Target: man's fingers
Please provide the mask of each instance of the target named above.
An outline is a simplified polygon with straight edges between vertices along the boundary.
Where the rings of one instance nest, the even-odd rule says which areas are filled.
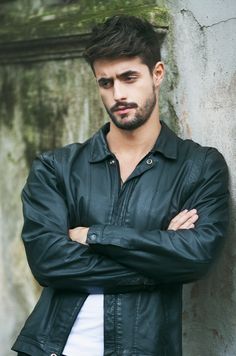
[[[180,213],[173,218],[172,221],[174,223],[182,224],[196,214],[197,214],[197,210],[196,209],[192,209],[190,210],[185,210]]]
[[[178,228],[183,229],[188,229],[193,228],[195,227],[194,223],[198,220],[198,216],[199,215],[195,214],[192,216],[184,223]]]
[[[178,220],[185,216],[189,211],[186,209],[182,211],[174,217],[174,218],[170,221],[174,223],[178,222]]]
[[[171,221],[168,227],[168,230],[172,230],[185,229],[194,228],[195,225],[194,224],[198,219],[197,211],[196,209],[195,209],[188,210],[184,210],[174,217]]]

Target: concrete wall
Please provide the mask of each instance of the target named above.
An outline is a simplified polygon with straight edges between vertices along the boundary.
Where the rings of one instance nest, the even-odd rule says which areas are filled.
[[[232,200],[231,221],[229,237],[222,257],[208,277],[202,281],[190,286],[185,286],[184,309],[184,356],[236,356],[236,252],[235,227],[236,211],[235,207],[236,197],[236,4],[235,0],[218,0],[183,1],[167,1],[173,21],[173,41],[174,45],[173,54],[178,70],[178,79],[172,94],[172,102],[178,119],[180,134],[184,137],[190,137],[204,145],[216,146],[224,155],[230,170]]]
[[[0,68],[0,95],[6,99],[0,106],[1,128],[0,140],[1,144],[1,177],[0,181],[1,197],[1,234],[0,247],[1,251],[0,268],[0,344],[3,349],[3,356],[11,355],[6,351],[31,310],[38,296],[39,288],[32,278],[27,265],[24,250],[20,238],[22,223],[20,193],[25,181],[31,163],[37,152],[42,151],[71,142],[82,141],[86,138],[104,122],[104,117],[99,98],[94,89],[92,74],[86,64],[80,60],[68,60],[57,63],[49,62],[38,63],[33,65],[10,65]]]
[[[14,40],[41,39],[41,50],[32,50],[33,46],[26,41],[24,50],[15,48],[17,54],[7,47],[1,48],[7,50],[9,62],[0,54],[0,121],[1,128],[0,137],[1,150],[0,161],[2,172],[0,182],[1,205],[0,272],[0,335],[1,355],[6,356],[14,355],[8,349],[37,298],[39,288],[32,278],[26,263],[24,251],[20,239],[22,220],[20,198],[20,193],[33,158],[37,152],[78,140],[83,141],[105,121],[104,111],[94,86],[92,74],[79,55],[79,50],[69,46],[65,52],[60,52],[64,44],[59,45],[54,52],[50,52],[51,43],[43,40],[50,34],[59,38],[67,31],[67,35],[86,32],[95,18],[83,17],[81,12],[90,3],[90,13],[111,15],[121,11],[142,14],[158,23],[163,31],[168,23],[166,12],[160,12],[153,6],[167,7],[170,14],[169,31],[163,45],[163,58],[167,67],[166,79],[162,87],[161,100],[161,115],[182,137],[190,137],[204,145],[216,146],[224,154],[230,169],[232,197],[232,214],[229,238],[221,258],[211,273],[204,280],[184,288],[183,336],[184,346],[184,356],[236,356],[236,293],[236,268],[234,264],[236,252],[236,245],[234,240],[236,209],[235,205],[236,191],[235,187],[236,177],[236,127],[235,123],[236,83],[235,53],[236,41],[236,3],[232,0],[169,1],[159,0],[113,1],[111,8],[104,5],[105,1],[81,1],[73,2],[69,15],[65,18],[67,7],[63,7],[63,11],[55,11],[63,1],[59,0],[15,0],[7,1],[1,0],[0,13],[0,47],[2,39]],[[55,27],[54,17],[59,19]]]
[[[138,0],[131,4],[126,0],[115,0],[107,6],[106,1],[86,0],[75,1],[47,0],[5,0],[0,0],[0,148],[1,152],[0,159],[1,174],[0,181],[1,208],[0,251],[0,338],[1,356],[8,356],[16,354],[10,351],[10,346],[36,302],[40,288],[29,271],[20,237],[22,225],[22,219],[20,194],[33,159],[37,153],[73,142],[85,140],[107,120],[106,115],[97,92],[95,80],[91,70],[81,57],[86,36],[94,23],[119,11],[124,13],[140,14],[157,22],[164,32],[167,11],[158,10],[152,0],[146,1]],[[171,115],[168,115],[169,109],[168,103],[164,103],[163,110],[168,121],[172,121]],[[163,89],[163,94],[168,91],[168,80]]]

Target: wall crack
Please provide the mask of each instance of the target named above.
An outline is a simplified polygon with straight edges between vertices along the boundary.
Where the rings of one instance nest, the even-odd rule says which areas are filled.
[[[230,21],[236,20],[236,17],[233,17],[223,20],[217,22],[209,25],[201,25],[200,23],[195,16],[192,11],[191,11],[187,9],[182,9],[180,10],[181,14],[187,14],[191,15],[191,16],[197,24],[201,31],[205,30],[205,29],[214,27],[220,24],[229,22]]]

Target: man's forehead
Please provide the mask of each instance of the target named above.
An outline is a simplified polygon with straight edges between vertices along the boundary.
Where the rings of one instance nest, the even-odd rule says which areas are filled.
[[[118,76],[122,74],[130,71],[135,72],[139,72],[141,71],[143,66],[147,66],[146,65],[142,63],[141,59],[138,57],[131,57],[133,58],[129,58],[107,59],[99,59],[94,62],[94,70],[96,77],[109,77]]]

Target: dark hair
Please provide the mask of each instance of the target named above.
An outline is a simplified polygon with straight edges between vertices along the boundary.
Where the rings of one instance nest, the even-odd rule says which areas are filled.
[[[150,71],[152,71],[156,63],[161,60],[160,51],[160,46],[158,36],[153,27],[148,21],[137,17],[125,15],[117,15],[107,19],[104,23],[98,25],[93,28],[92,33],[84,53],[84,57],[93,69],[94,62],[98,59],[114,59],[122,57],[132,57],[139,56],[144,64],[148,66]]]

